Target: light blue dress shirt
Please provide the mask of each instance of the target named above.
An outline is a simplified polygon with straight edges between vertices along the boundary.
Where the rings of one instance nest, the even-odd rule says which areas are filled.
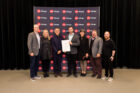
[[[74,35],[74,33],[70,34],[69,33],[68,39],[69,37],[69,41],[71,41]]]

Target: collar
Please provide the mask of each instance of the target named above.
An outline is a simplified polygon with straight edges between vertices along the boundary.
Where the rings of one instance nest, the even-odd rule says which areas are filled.
[[[73,32],[72,34],[68,34],[71,36],[75,35],[74,34]]]

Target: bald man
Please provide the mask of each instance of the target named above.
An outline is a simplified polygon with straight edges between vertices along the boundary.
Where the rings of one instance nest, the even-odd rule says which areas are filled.
[[[110,38],[110,32],[109,31],[105,31],[104,36],[105,39],[103,45],[103,53],[102,57],[103,55],[103,60],[105,68],[105,77],[101,78],[104,80],[112,81],[113,79],[113,63],[116,50],[114,41]]]

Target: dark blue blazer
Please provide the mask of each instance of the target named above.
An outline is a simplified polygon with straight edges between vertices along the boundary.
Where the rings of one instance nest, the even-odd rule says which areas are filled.
[[[54,34],[51,40],[52,47],[53,53],[53,54],[57,54],[57,51],[60,50],[62,51],[62,43],[61,45],[62,36],[61,35],[57,36],[58,35]]]

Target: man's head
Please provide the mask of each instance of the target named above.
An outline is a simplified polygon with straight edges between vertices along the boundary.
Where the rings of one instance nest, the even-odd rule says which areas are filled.
[[[34,24],[34,32],[38,33],[39,29],[39,28],[38,24]]]
[[[104,37],[106,40],[110,38],[110,32],[109,31],[105,31],[104,33]]]
[[[94,39],[97,35],[97,30],[93,30],[92,32],[92,36]]]
[[[60,32],[60,28],[55,28],[54,31],[57,36],[59,36]]]
[[[73,31],[73,27],[68,27],[68,31],[69,33],[73,33],[74,29]]]

